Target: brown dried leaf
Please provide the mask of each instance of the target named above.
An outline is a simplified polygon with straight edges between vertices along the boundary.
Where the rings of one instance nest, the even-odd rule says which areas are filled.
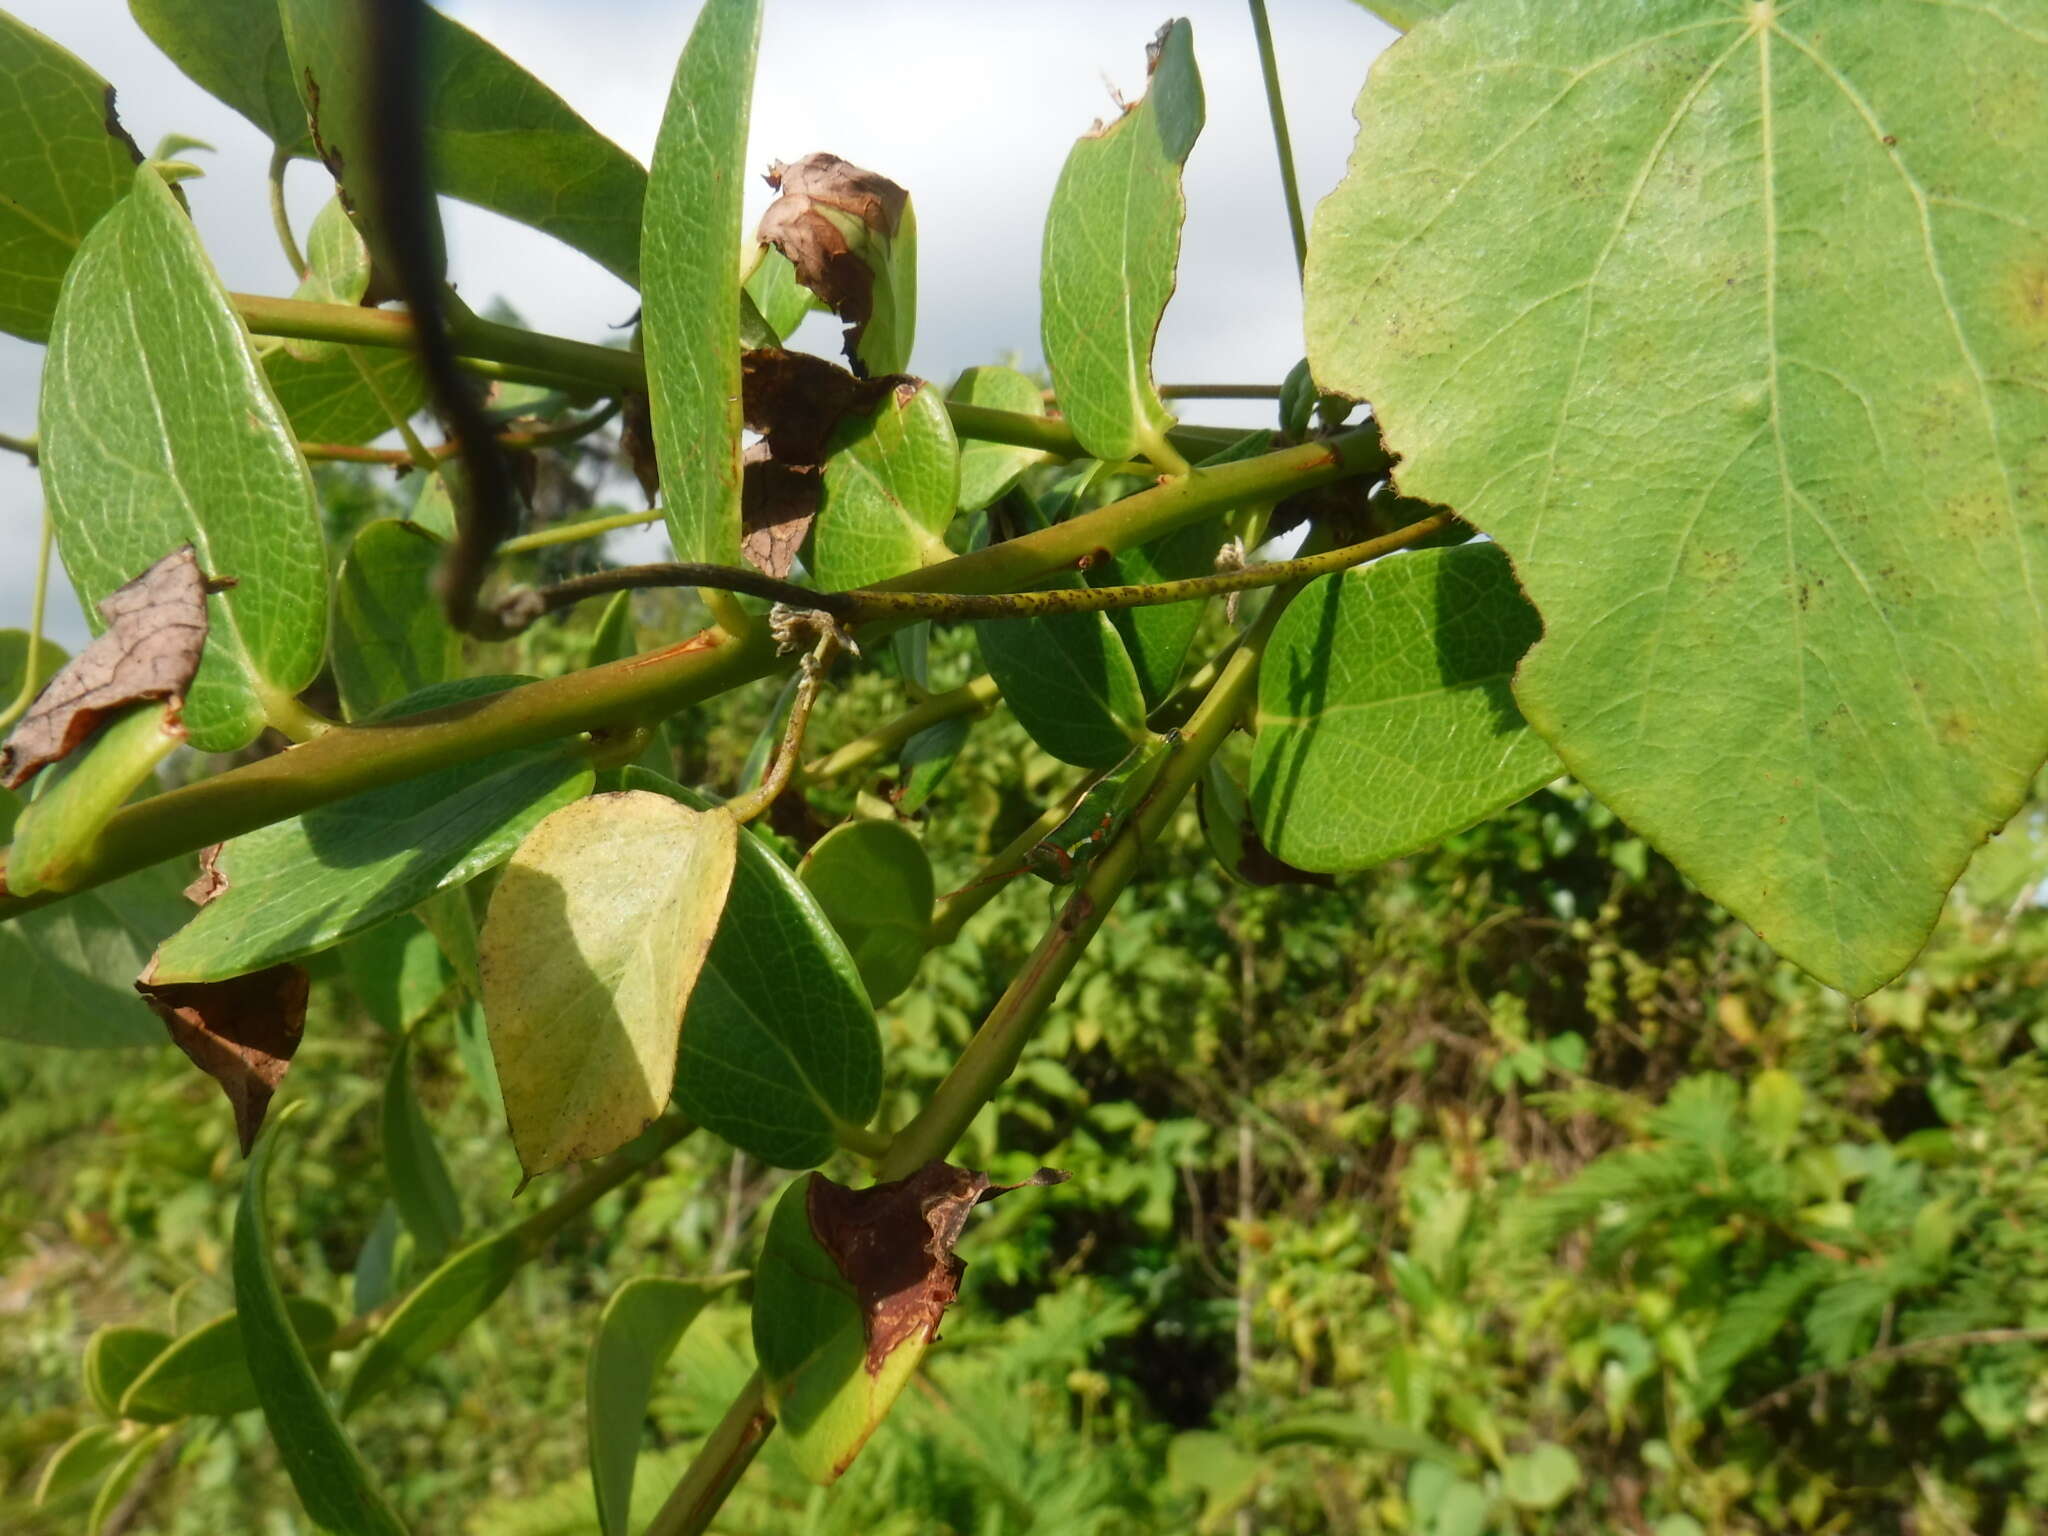
[[[816,465],[787,465],[773,458],[765,441],[751,445],[743,456],[742,517],[742,553],[749,564],[768,576],[787,579],[818,510],[823,484]]]
[[[874,273],[862,256],[850,247],[846,233],[819,210],[829,208],[851,215],[876,236],[892,239],[898,231],[909,194],[899,184],[822,151],[771,166],[766,180],[782,194],[765,212],[756,232],[759,242],[772,245],[794,264],[798,280],[850,326],[845,343],[849,357],[856,356],[861,333],[872,313]]]
[[[198,854],[199,866],[198,873],[182,892],[183,896],[195,906],[203,907],[227,889],[230,882],[225,873],[218,868],[218,861],[225,844],[216,842],[201,849]]]
[[[155,962],[134,985],[147,1004],[164,1020],[172,1039],[200,1070],[216,1080],[232,1107],[243,1155],[250,1152],[275,1090],[285,1074],[301,1040],[309,988],[308,972],[296,964],[285,964],[222,981],[153,985],[150,981]]]
[[[1018,1185],[991,1185],[986,1174],[935,1160],[903,1179],[854,1190],[820,1175],[812,1176],[806,1198],[811,1232],[859,1297],[867,1344],[866,1367],[876,1375],[897,1347],[921,1332],[927,1342],[935,1339],[944,1312],[957,1295],[965,1264],[952,1253],[970,1212],[977,1205],[1018,1188],[1060,1184],[1069,1177],[1065,1172],[1043,1168]]]
[[[646,498],[650,510],[656,505],[660,483],[660,477],[654,442],[649,396],[643,392],[632,392],[623,397],[620,445]]]
[[[98,606],[109,627],[51,679],[0,750],[0,783],[14,790],[44,767],[70,755],[108,715],[143,700],[166,700],[174,717],[200,661],[208,630],[206,593],[219,589],[201,573],[192,545],[185,544],[106,597]]]

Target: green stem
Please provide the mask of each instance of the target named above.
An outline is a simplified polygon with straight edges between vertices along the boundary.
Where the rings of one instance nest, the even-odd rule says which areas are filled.
[[[926,940],[927,949],[943,948],[953,942],[969,919],[996,896],[1005,882],[993,877],[1000,873],[1021,870],[1030,851],[1056,829],[1073,808],[1083,790],[1094,779],[1092,775],[1082,780],[1069,794],[1042,813],[1005,846],[985,861],[981,870],[965,884],[936,900]]]
[[[23,715],[41,690],[39,673],[50,560],[53,538],[53,520],[46,504],[42,515],[37,570],[32,599],[32,608],[24,661],[22,682],[15,698],[0,715],[0,731],[8,728]]]
[[[16,453],[26,458],[31,466],[36,466],[39,462],[39,445],[36,436],[21,437],[0,433],[0,450]]]
[[[665,517],[665,512],[657,508],[646,512],[619,514],[591,519],[515,537],[499,545],[497,553],[501,556],[599,537],[619,529],[641,526],[660,521]]]
[[[757,1370],[740,1391],[717,1426],[703,1442],[691,1464],[642,1536],[701,1536],[773,1428],[775,1420],[767,1408],[764,1380]]]
[[[870,1161],[877,1161],[887,1153],[891,1139],[886,1133],[867,1127],[841,1122],[835,1125],[835,1137],[840,1147]]]
[[[1275,400],[1281,398],[1282,386],[1263,384],[1168,384],[1159,386],[1158,393],[1162,399]]]
[[[501,619],[507,633],[516,633],[534,619],[589,598],[625,590],[679,587],[746,593],[790,606],[826,613],[842,623],[990,621],[1097,612],[1170,604],[1260,589],[1340,571],[1415,544],[1449,526],[1451,513],[1439,513],[1381,537],[1310,556],[1208,576],[1146,584],[1064,588],[993,594],[975,594],[867,589],[838,592],[817,592],[743,568],[680,563],[658,563],[597,572],[543,588],[517,591],[505,600]]]
[[[432,447],[381,449],[362,445],[301,442],[298,446],[301,455],[310,461],[357,462],[411,468],[430,468],[458,456],[461,445],[451,440]],[[500,447],[509,451],[528,451],[578,440],[603,427],[618,414],[618,403],[609,401],[605,406],[573,422],[534,431],[500,433],[496,439]],[[541,534],[525,536],[525,540],[509,540],[499,545],[500,553],[510,549],[538,547],[530,541],[537,538],[547,543],[565,542],[554,529]],[[613,520],[613,527],[656,520],[663,514],[657,511],[643,514],[627,514],[623,520]],[[382,404],[387,398],[366,373],[365,378]],[[576,528],[589,528],[590,524],[577,524]]]
[[[828,780],[863,768],[894,753],[919,732],[958,716],[986,712],[1001,696],[992,678],[984,674],[954,689],[930,696],[894,719],[840,747],[820,762],[806,767],[805,776],[811,782]]]
[[[285,194],[286,171],[294,157],[289,147],[280,143],[274,149],[268,166],[269,205],[272,221],[280,246],[295,279],[304,280],[308,270],[308,264],[291,227]]]
[[[1144,804],[1110,842],[931,1098],[895,1138],[875,1174],[878,1182],[900,1178],[947,1154],[1014,1069],[1028,1040],[1136,870],[1146,848],[1156,840],[1235,725],[1252,692],[1263,647],[1297,586],[1278,593],[1224,667],[1219,679],[1173,745]]]
[[[793,663],[777,655],[765,624],[738,635],[713,629],[662,649],[412,717],[329,730],[313,742],[125,807],[108,822],[92,854],[70,871],[70,890],[84,889],[200,847],[356,794],[510,749],[658,719]],[[1106,548],[1113,554],[1247,501],[1277,498],[1385,468],[1387,460],[1371,428],[1203,470],[1077,517],[880,585],[885,589],[913,582],[926,591],[996,592],[1023,586]],[[0,920],[57,898],[0,892]]]
[[[1249,0],[1264,84],[1299,274],[1305,271],[1307,255],[1307,235],[1273,41],[1264,0]]]

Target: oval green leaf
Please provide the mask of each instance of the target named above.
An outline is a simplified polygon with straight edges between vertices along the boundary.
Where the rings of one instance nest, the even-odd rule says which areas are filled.
[[[1104,612],[979,622],[974,626],[982,659],[1013,714],[1038,746],[1059,760],[1084,767],[1106,768],[1123,759],[1143,735],[1146,707],[1142,683],[1115,624]]]
[[[1307,870],[1331,872],[1363,868],[1431,845],[1533,792],[1562,772],[1552,749],[1522,719],[1509,689],[1514,667],[1542,629],[1498,546],[1477,544],[1405,554],[1311,583],[1280,617],[1261,664],[1258,731],[1250,778],[1250,797],[1263,840],[1278,857]]]
[[[451,679],[461,667],[461,637],[448,623],[430,585],[444,547],[443,540],[412,522],[377,518],[358,529],[339,571],[335,594],[332,668],[346,716],[357,720],[424,688]]]
[[[0,201],[0,329],[37,343],[48,338],[62,278],[87,232],[129,189],[140,153],[113,116],[113,88],[79,58],[9,14],[0,11],[0,185],[7,189]]]
[[[954,515],[959,483],[959,449],[943,400],[929,383],[907,383],[886,392],[872,415],[845,417],[832,434],[822,475],[822,496],[813,533],[811,566],[818,585],[827,591],[864,587],[953,557],[941,536]]]
[[[924,806],[953,767],[970,734],[971,720],[964,716],[956,716],[920,731],[905,742],[898,761],[901,788],[896,800],[897,810],[904,815],[913,815]]]
[[[514,1146],[528,1177],[615,1150],[651,1124],[670,1098],[683,1019],[721,918],[737,852],[739,826],[725,811],[695,811],[662,794],[627,790],[590,796],[553,812],[529,834],[511,858],[492,896],[482,935],[483,1003]]]
[[[960,446],[957,510],[964,514],[984,509],[1015,485],[1025,469],[1048,458],[1042,450],[970,439]],[[1043,416],[1047,407],[1038,382],[1015,369],[996,364],[966,368],[948,391],[946,400],[1020,414]]]
[[[504,860],[549,812],[587,794],[595,778],[586,756],[573,744],[508,751],[346,799],[234,839],[222,847],[214,864],[227,886],[158,951],[155,978],[159,983],[224,979],[319,951],[423,902],[440,888],[458,886]],[[462,679],[413,695],[383,719],[431,709],[507,687],[507,678]]]
[[[372,264],[369,248],[351,220],[340,196],[325,203],[308,229],[303,248],[306,269],[291,297],[299,301],[351,306],[359,304],[370,287]],[[307,363],[337,356],[344,349],[336,342],[287,337],[282,345],[291,356]]]
[[[462,1210],[441,1152],[413,1091],[410,1069],[412,1035],[409,1031],[400,1040],[386,1077],[380,1117],[383,1158],[392,1198],[414,1241],[414,1251],[422,1265],[436,1265],[462,1233]]]
[[[234,1225],[232,1266],[239,1323],[251,1378],[280,1457],[309,1516],[324,1529],[352,1536],[405,1536],[403,1526],[342,1429],[298,1333],[272,1268],[268,1230],[266,1185],[282,1129],[294,1107],[275,1117],[250,1158]]]
[[[294,357],[281,340],[259,347],[264,371],[297,439],[308,444],[362,444],[391,430],[395,419],[409,419],[422,409],[425,399],[425,382],[411,351],[400,349],[337,347],[332,354],[310,362]]]
[[[804,1167],[824,1161],[835,1150],[838,1125],[865,1126],[879,1105],[882,1082],[880,1036],[857,969],[814,898],[759,838],[743,831],[722,922],[684,1019],[674,1087],[674,1101],[684,1114],[733,1145],[775,1166]],[[711,802],[644,769],[628,768],[621,777],[626,788],[654,791],[706,810]]]
[[[934,895],[933,873],[921,840],[897,822],[864,819],[845,824],[827,833],[807,854],[796,872],[847,946],[873,1004],[878,1007],[900,994],[913,980],[927,947]]]
[[[121,1325],[101,1327],[88,1340],[80,1364],[87,1397],[110,1419],[119,1419],[121,1402],[128,1389],[172,1342],[169,1335],[154,1329]]]
[[[73,1493],[89,1487],[122,1456],[124,1448],[117,1424],[93,1423],[81,1428],[59,1446],[45,1465],[38,1479],[33,1499],[35,1507],[42,1508]]]
[[[748,119],[761,22],[760,0],[705,0],[677,66],[649,172],[643,245],[643,332],[650,405],[667,524],[677,560],[736,565],[740,561],[741,511],[740,233]]]
[[[130,13],[150,39],[185,75],[210,94],[250,120],[276,144],[297,145],[308,139],[306,114],[295,86],[276,0],[129,0]]]
[[[149,1462],[173,1432],[172,1426],[163,1426],[151,1431],[128,1444],[124,1453],[100,1485],[85,1524],[85,1536],[100,1536],[113,1512]]]
[[[1042,340],[1059,407],[1090,454],[1105,460],[1127,460],[1143,452],[1169,465],[1181,463],[1164,438],[1175,421],[1158,397],[1150,369],[1154,340],[1174,284],[1184,211],[1180,171],[1204,123],[1204,100],[1187,21],[1173,21],[1153,46],[1149,85],[1142,101],[1076,142],[1063,168],[1047,216],[1042,265]]]
[[[402,914],[352,938],[336,950],[349,988],[371,1018],[392,1035],[401,1035],[434,1010],[448,994],[453,978],[438,943],[414,914]]]
[[[589,1359],[586,1380],[587,1438],[599,1523],[603,1536],[628,1536],[635,1470],[653,1384],[687,1328],[704,1306],[731,1282],[732,1276],[697,1281],[641,1275],[629,1280],[614,1293],[602,1312]]]
[[[174,1340],[135,1378],[120,1400],[120,1417],[143,1422],[166,1423],[190,1416],[227,1416],[260,1406],[238,1313],[230,1312]],[[332,1309],[312,1298],[285,1297],[285,1310],[316,1374],[323,1370],[339,1322]]]
[[[479,1240],[451,1256],[420,1283],[373,1336],[347,1387],[342,1407],[343,1416],[351,1414],[398,1378],[452,1342],[498,1298],[538,1247],[517,1227]]]
[[[101,219],[80,247],[58,302],[44,373],[39,417],[43,483],[67,570],[95,634],[105,627],[96,603],[181,544],[192,543],[205,573],[238,582],[210,603],[211,630],[182,715],[193,746],[208,751],[232,751],[255,739],[271,711],[284,712],[320,669],[327,635],[327,569],[312,484],[293,435],[187,215],[161,177],[146,166],[135,173],[132,192]]]
[[[2016,810],[2048,746],[2048,528],[2037,488],[2048,475],[2047,116],[2037,109],[2048,64],[2048,11],[1830,0],[1707,8],[1688,0],[1560,7],[1537,0],[1467,0],[1386,52],[1358,106],[1361,129],[1350,176],[1318,212],[1307,275],[1310,358],[1320,385],[1373,401],[1406,493],[1450,506],[1501,541],[1546,623],[1515,684],[1520,707],[1577,778],[1786,955],[1847,992],[1869,993],[1912,959],[1972,849]]]

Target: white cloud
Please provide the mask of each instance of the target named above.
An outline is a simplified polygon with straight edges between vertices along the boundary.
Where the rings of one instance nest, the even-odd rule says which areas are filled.
[[[1142,93],[1144,45],[1166,13],[1122,0],[1049,0],[1033,7],[769,0],[748,159],[755,166],[825,148],[901,181],[916,197],[920,246],[917,370],[936,378],[1013,351],[1034,362],[1039,357],[1037,287],[1044,210],[1071,140],[1115,109],[1108,87]],[[1208,100],[1208,124],[1187,168],[1188,213],[1178,291],[1158,340],[1158,376],[1173,381],[1278,381],[1302,352],[1298,287],[1250,24],[1242,0],[1187,0]],[[263,181],[268,146],[252,126],[186,81],[138,31],[120,0],[11,0],[14,13],[77,52],[118,87],[123,118],[145,149],[173,129],[216,144],[204,181],[188,184],[200,230],[230,286],[280,293],[289,281],[270,231]],[[555,0],[453,0],[448,10],[546,80],[596,126],[644,161],[650,152],[693,7],[617,1],[566,6]],[[1353,130],[1349,107],[1388,31],[1350,0],[1276,0],[1272,17],[1304,197],[1320,198],[1341,176]],[[454,203],[447,219],[453,272],[473,303],[501,292],[537,327],[592,337],[630,317],[636,296],[581,256],[545,236]],[[0,455],[0,623],[25,621],[39,499],[32,471]],[[30,427],[41,348],[0,337],[0,432]],[[327,193],[317,166],[294,169],[290,199],[302,229]],[[1270,419],[1271,406],[1203,402],[1202,420],[1256,425]],[[74,607],[60,599],[54,632],[75,642],[84,632]],[[837,349],[830,323],[814,321],[804,343],[826,353]],[[773,195],[756,181],[750,191],[750,220]]]

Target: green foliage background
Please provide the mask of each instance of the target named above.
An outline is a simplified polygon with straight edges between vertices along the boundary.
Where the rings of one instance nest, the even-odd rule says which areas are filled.
[[[1192,813],[1090,953],[1005,1094],[956,1157],[1012,1179],[1045,1162],[1074,1174],[1064,1187],[994,1206],[969,1230],[967,1287],[925,1374],[837,1489],[813,1490],[770,1447],[716,1526],[730,1532],[1125,1532],[1241,1529],[1314,1532],[2034,1531],[2048,1515],[2048,1252],[2048,1085],[2041,1066],[2048,915],[2031,904],[2048,849],[2025,818],[1982,855],[1915,969],[1857,1010],[1781,961],[1564,780],[1436,851],[1322,888],[1234,886],[1207,859]],[[49,1451],[93,1417],[76,1374],[86,1335],[108,1322],[186,1328],[231,1306],[227,1243],[242,1168],[216,1092],[171,1049],[48,1053],[0,1046],[0,1449],[0,1525],[26,1533],[82,1529],[81,1504],[27,1505]],[[706,1274],[748,1262],[781,1178],[700,1135],[569,1231],[456,1346],[350,1420],[352,1434],[415,1529],[516,1534],[595,1530],[580,1425],[585,1354],[601,1301],[634,1273]],[[379,1096],[395,1042],[352,988],[346,950],[323,971],[289,1095],[302,1100],[300,1150],[271,1181],[285,1287],[354,1311],[353,1272],[385,1201]],[[1007,888],[884,1014],[892,1119],[924,1098],[1035,938],[1049,897],[1031,880]],[[305,1530],[257,1413],[195,1425],[150,1462],[129,1531]],[[1002,717],[982,722],[922,825],[945,889],[1028,820],[1063,770]],[[695,1325],[658,1387],[638,1495],[657,1501],[749,1369],[744,1283]],[[504,1219],[519,1169],[439,1014],[418,1035],[414,1076],[475,1232]],[[672,725],[685,778],[730,782],[774,705],[766,684]],[[817,748],[854,736],[897,688],[885,664],[850,672],[819,708]],[[555,629],[528,640],[521,666],[580,663],[587,633]],[[329,516],[376,511],[379,492],[330,474]],[[934,647],[935,686],[970,671],[965,635]],[[646,596],[642,625],[668,627],[688,598]],[[1995,1330],[1999,1343],[1923,1343]]]

